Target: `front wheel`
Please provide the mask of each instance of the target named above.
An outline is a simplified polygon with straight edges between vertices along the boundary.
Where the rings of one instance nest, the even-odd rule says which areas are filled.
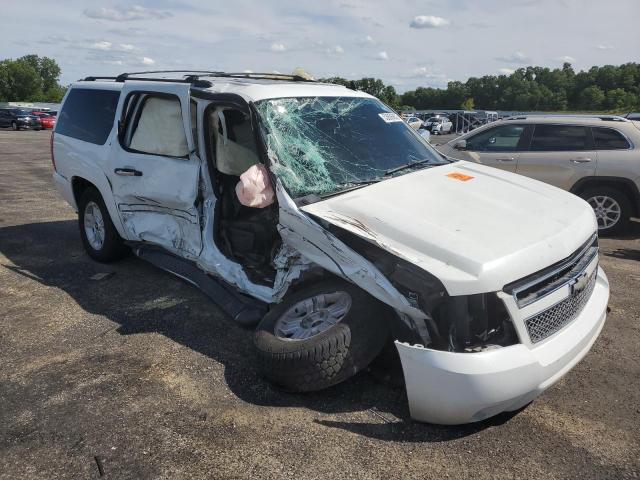
[[[349,378],[368,365],[382,349],[388,337],[389,312],[385,306],[358,287],[341,279],[331,279],[311,285],[294,293],[272,308],[257,327],[254,339],[260,369],[265,376],[274,383],[288,390],[298,392],[319,390],[339,383]]]
[[[17,122],[13,121],[11,123],[11,127],[13,131],[15,131],[19,130],[19,128],[17,124]]]
[[[629,225],[631,214],[631,204],[627,196],[616,188],[606,187],[597,187],[580,193],[580,197],[587,201],[593,209],[598,223],[598,233],[604,236],[617,234],[625,231]]]
[[[85,190],[81,197],[78,205],[79,209],[79,224],[82,242],[87,254],[93,259],[102,263],[107,263],[115,261],[126,255],[128,251],[111,220],[109,213],[99,192],[94,188],[90,187]]]

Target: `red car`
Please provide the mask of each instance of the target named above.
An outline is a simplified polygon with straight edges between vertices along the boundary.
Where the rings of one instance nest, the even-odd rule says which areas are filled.
[[[44,129],[53,129],[55,125],[56,119],[56,117],[49,114],[50,113],[43,112],[36,111],[32,112],[32,114],[37,116],[40,118],[43,130]]]

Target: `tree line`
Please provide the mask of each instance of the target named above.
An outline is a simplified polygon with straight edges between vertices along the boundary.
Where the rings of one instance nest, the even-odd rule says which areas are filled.
[[[349,80],[339,76],[320,80],[340,84],[375,96],[396,110],[414,109],[421,110],[438,108],[447,109],[473,109],[517,111],[607,111],[621,113],[640,109],[640,63],[627,63],[619,66],[607,65],[601,67],[595,66],[585,71],[575,72],[570,63],[564,63],[563,67],[554,69],[532,66],[521,68],[508,75],[489,75],[469,78],[466,82],[450,81],[445,88],[420,87],[399,95],[393,87],[376,78],[363,78],[359,80]],[[58,81],[62,70],[54,59],[31,54],[15,59],[0,60],[0,102],[13,101],[60,102],[66,90]]]
[[[438,108],[445,109],[473,109],[517,111],[609,111],[621,113],[640,109],[640,63],[627,63],[619,66],[607,65],[601,67],[595,66],[585,71],[575,72],[571,64],[565,62],[562,68],[550,69],[546,67],[531,66],[518,69],[509,75],[490,75],[469,78],[466,82],[450,81],[445,89],[422,86],[399,95],[392,86],[386,85],[379,79],[367,78],[352,81],[339,77],[323,79],[328,82],[341,84],[374,95],[396,110],[413,109],[421,110]]]
[[[66,90],[59,82],[61,70],[56,61],[50,58],[31,54],[19,58],[15,60],[9,59],[0,60],[0,102],[18,101],[37,102],[49,102],[56,103],[60,102]]]

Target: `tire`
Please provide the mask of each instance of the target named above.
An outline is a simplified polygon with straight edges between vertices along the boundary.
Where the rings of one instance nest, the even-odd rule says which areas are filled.
[[[13,131],[15,131],[19,130],[19,128],[17,124],[17,122],[13,121],[11,123],[11,127]]]
[[[128,253],[128,249],[113,224],[104,202],[98,190],[92,187],[88,187],[82,194],[78,204],[79,212],[79,223],[80,233],[83,245],[88,255],[93,259],[101,263],[109,263],[121,259]],[[95,230],[92,235],[88,226],[93,223],[102,224],[101,235],[96,235]],[[101,222],[96,220],[98,213],[101,218]],[[98,241],[101,236],[102,242]]]
[[[578,195],[588,202],[594,209],[598,222],[598,233],[602,236],[607,236],[621,233],[628,229],[632,210],[631,203],[626,194],[615,188],[611,187],[595,187],[582,192]],[[611,224],[606,224],[613,219],[611,218],[617,210],[617,221]],[[605,209],[598,211],[598,207]]]
[[[340,279],[330,279],[301,288],[273,307],[257,327],[254,337],[254,343],[257,353],[258,366],[265,377],[275,384],[289,391],[300,392],[320,390],[339,383],[351,377],[368,365],[382,349],[389,336],[389,310],[380,302],[358,287]],[[323,331],[304,339],[283,338],[281,329],[276,335],[276,327],[283,325],[282,321],[301,301],[345,294],[351,299],[343,318]],[[323,304],[321,300],[312,302],[314,307]],[[339,307],[345,307],[339,302],[335,302]]]

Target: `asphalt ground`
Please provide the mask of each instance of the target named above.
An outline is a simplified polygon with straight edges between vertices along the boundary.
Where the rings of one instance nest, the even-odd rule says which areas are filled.
[[[439,478],[640,478],[640,296],[640,224],[627,237],[601,240],[601,263],[611,282],[610,314],[602,333],[587,357],[565,377],[524,410],[473,425],[446,427],[411,422],[404,391],[375,368],[333,388],[304,396],[285,393],[273,387],[256,373],[250,332],[239,328],[194,287],[132,256],[111,266],[95,263],[82,251],[75,212],[56,194],[52,184],[48,132],[0,131],[0,479],[45,478],[217,478],[361,478],[410,479]]]

